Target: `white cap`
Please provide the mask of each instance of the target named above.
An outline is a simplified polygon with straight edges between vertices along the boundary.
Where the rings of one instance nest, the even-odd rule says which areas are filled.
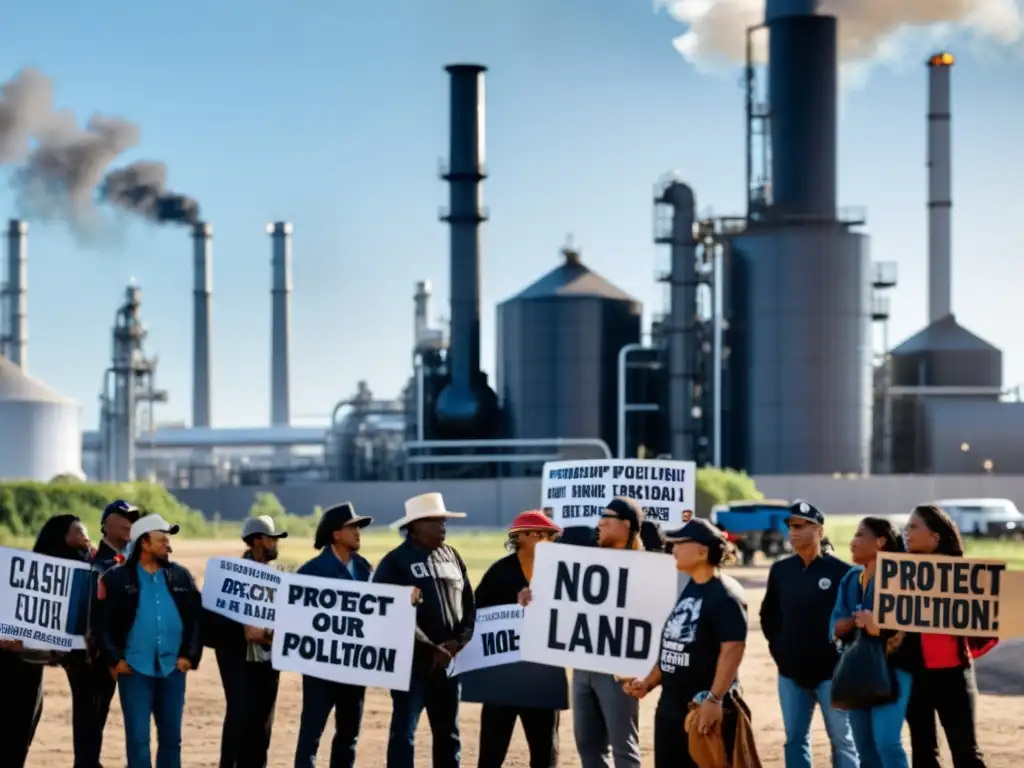
[[[180,526],[176,524],[171,524],[159,515],[155,514],[151,514],[141,518],[131,525],[130,538],[132,544],[136,543],[141,536],[154,532],[162,532],[171,535],[177,534],[180,530]]]

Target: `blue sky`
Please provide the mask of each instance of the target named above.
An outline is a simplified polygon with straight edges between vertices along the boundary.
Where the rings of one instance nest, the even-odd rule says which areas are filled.
[[[0,79],[31,63],[55,78],[57,103],[85,118],[94,111],[127,117],[142,127],[141,145],[123,158],[165,160],[173,187],[198,197],[214,227],[213,420],[219,426],[266,424],[269,410],[270,270],[266,221],[283,218],[295,223],[291,412],[326,419],[332,406],[365,378],[378,397],[396,396],[410,373],[413,282],[426,277],[435,282],[434,316],[447,315],[447,233],[436,217],[447,191],[435,174],[447,144],[447,63],[472,60],[489,66],[486,201],[492,215],[483,236],[483,362],[494,377],[494,306],[555,266],[567,233],[573,233],[585,263],[644,302],[646,313],[663,311],[663,291],[652,277],[664,258],[651,242],[651,186],[664,172],[676,168],[695,187],[700,210],[724,214],[743,209],[743,96],[736,73],[696,73],[672,47],[682,25],[642,0],[394,0],[390,2],[237,0],[130,3],[125,0],[39,0],[5,9]],[[86,425],[96,424],[98,387],[110,356],[110,323],[129,277],[141,284],[151,352],[160,354],[160,384],[172,393],[161,420],[187,419],[190,415],[192,274],[188,230],[134,223],[118,245],[82,249],[59,225],[35,226],[30,238],[30,373],[81,402]],[[1019,49],[975,55],[964,45],[954,72],[954,306],[961,323],[1004,349],[1006,384],[1024,381],[1024,350],[1018,329],[1024,262],[1019,256],[1024,122],[1024,60]],[[910,39],[903,60],[874,70],[865,85],[844,95],[841,135],[840,203],[867,206],[874,259],[900,263],[891,334],[896,342],[925,324],[925,58],[935,43]],[[0,213],[15,213],[6,185],[0,185]]]

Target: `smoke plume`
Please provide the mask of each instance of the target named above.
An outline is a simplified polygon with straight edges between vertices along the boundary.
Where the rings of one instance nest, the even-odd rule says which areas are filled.
[[[1021,0],[818,0],[819,13],[838,16],[839,22],[839,50],[841,59],[847,63],[861,63],[892,55],[897,36],[910,28],[940,33],[950,26],[964,27],[976,36],[1002,44],[1012,44],[1021,41],[1024,29]],[[655,0],[655,7],[667,9],[672,17],[687,25],[687,31],[675,39],[674,45],[687,60],[699,65],[709,63],[741,62],[745,59],[746,28],[763,23],[765,0]],[[762,48],[756,52],[759,60],[765,60]]]
[[[12,169],[11,180],[22,215],[32,218],[65,220],[78,234],[94,229],[98,202],[105,202],[153,221],[189,224],[199,219],[198,203],[191,198],[168,191],[166,187],[167,168],[163,163],[139,162],[111,171],[111,166],[124,152],[137,146],[141,132],[136,125],[122,118],[94,115],[82,127],[71,112],[54,110],[53,82],[39,70],[26,67],[0,87],[0,164]]]

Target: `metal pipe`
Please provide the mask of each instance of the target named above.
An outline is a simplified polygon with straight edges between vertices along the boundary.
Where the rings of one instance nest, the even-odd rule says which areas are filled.
[[[289,222],[279,221],[267,224],[266,229],[271,238],[272,250],[271,266],[272,276],[271,360],[271,387],[270,424],[276,426],[290,425],[290,294],[292,290],[291,262],[292,258],[291,239],[293,228]]]
[[[938,386],[896,386],[888,388],[888,393],[892,396],[911,396],[915,395],[939,397],[948,396],[985,396],[990,395],[1001,396],[1013,390],[1005,390],[1001,387],[969,386],[954,386],[950,387]]]
[[[954,61],[952,54],[941,53],[931,56],[927,63],[929,70],[929,101],[927,121],[928,215],[928,270],[929,322],[933,323],[952,313],[951,294],[952,245],[951,238],[951,72]]]
[[[605,458],[614,458],[607,444],[603,440],[596,438],[550,438],[548,439],[497,439],[475,440],[430,440],[405,442],[406,449],[422,449],[426,450],[435,449],[460,448],[503,448],[526,447],[530,446],[562,448],[575,447],[591,447],[596,448],[605,454]]]
[[[27,266],[28,248],[27,237],[29,226],[27,221],[13,219],[8,222],[8,256],[5,294],[6,296],[5,309],[7,317],[5,356],[27,374],[28,323],[27,309],[28,273]]]
[[[722,467],[723,407],[722,397],[723,381],[723,335],[724,265],[723,246],[716,245],[714,257],[713,310],[713,406],[714,410],[713,433],[713,466]]]
[[[420,465],[440,464],[489,463],[542,463],[561,460],[563,457],[559,454],[494,454],[472,455],[442,456],[410,456],[406,458],[406,463]]]
[[[192,427],[209,427],[211,423],[211,322],[212,266],[212,225],[197,221],[192,230],[194,257],[194,316],[192,422]]]
[[[422,442],[425,438],[425,405],[424,401],[425,393],[425,378],[423,358],[422,355],[418,355],[416,365],[416,394],[417,402],[416,406],[417,422],[417,430],[416,428],[417,441]]]
[[[621,459],[626,458],[626,419],[627,405],[626,380],[627,358],[631,352],[653,348],[641,343],[630,343],[625,345],[619,350],[617,374],[618,379],[617,386],[618,411],[617,457]]]

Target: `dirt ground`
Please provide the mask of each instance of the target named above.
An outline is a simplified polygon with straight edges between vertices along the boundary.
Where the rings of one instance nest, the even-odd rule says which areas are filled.
[[[995,651],[978,669],[984,693],[979,708],[980,739],[990,768],[1007,768],[1018,763],[1024,730],[1024,646],[1010,644]],[[750,640],[741,673],[745,693],[754,713],[760,755],[765,766],[781,766],[784,737],[776,692],[776,675],[756,619],[767,571],[763,568],[730,569],[747,587],[751,619]],[[212,653],[195,673],[190,673],[183,734],[183,764],[189,768],[217,767],[224,698]],[[44,714],[27,765],[31,768],[61,768],[72,765],[70,695],[61,669],[46,670]],[[281,682],[271,753],[271,768],[288,768],[292,765],[301,705],[300,677],[285,673]],[[358,764],[370,768],[383,768],[391,701],[386,691],[372,690],[368,693],[360,740]],[[232,542],[182,542],[177,548],[177,559],[199,577],[203,572],[207,556],[238,554]],[[123,765],[124,732],[120,708],[116,695],[106,729],[103,757],[108,768]],[[467,704],[462,709],[463,762],[467,766],[475,766],[479,733],[479,705]],[[645,766],[652,765],[652,718],[657,695],[643,702],[641,732]],[[562,767],[579,766],[572,735],[571,713],[566,713],[561,725]],[[828,765],[828,744],[820,718],[816,714],[813,735],[814,758],[818,766]],[[518,728],[505,766],[520,768],[529,766],[525,740]],[[416,766],[430,766],[430,733],[424,716],[418,735]],[[318,765],[328,766],[331,725],[323,738]]]

